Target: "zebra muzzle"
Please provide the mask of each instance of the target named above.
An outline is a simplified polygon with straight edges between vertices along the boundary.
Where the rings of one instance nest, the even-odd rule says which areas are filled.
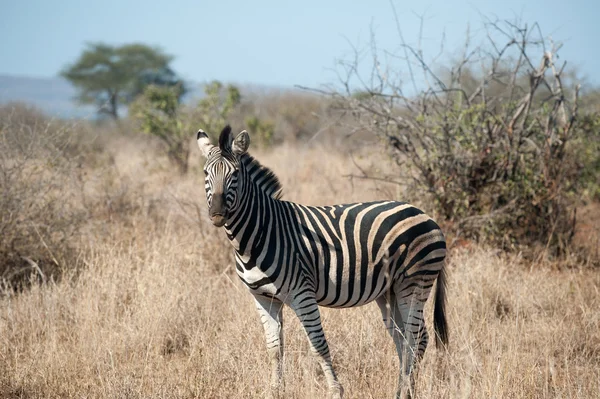
[[[223,193],[218,192],[213,195],[212,202],[209,207],[209,215],[212,222],[215,226],[220,227],[224,225],[226,220],[226,216],[225,197]]]
[[[226,218],[224,215],[220,214],[215,214],[210,216],[211,221],[213,224],[214,225],[218,227],[222,227],[225,223],[226,222]]]

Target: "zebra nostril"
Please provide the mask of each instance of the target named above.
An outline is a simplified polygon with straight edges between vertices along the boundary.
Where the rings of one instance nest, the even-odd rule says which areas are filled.
[[[214,225],[218,227],[220,227],[224,225],[226,221],[226,217],[224,215],[220,214],[216,214],[211,216],[211,220]]]
[[[224,195],[219,193],[220,194],[215,194],[212,199],[211,203],[209,207],[209,213],[211,217],[218,215],[223,216],[226,214],[226,210],[225,197]]]

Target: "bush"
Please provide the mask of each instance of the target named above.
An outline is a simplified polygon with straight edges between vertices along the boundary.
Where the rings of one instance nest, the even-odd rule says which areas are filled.
[[[73,243],[85,219],[85,211],[76,200],[81,193],[80,159],[77,155],[79,143],[69,129],[55,121],[50,121],[34,109],[14,104],[0,108],[0,279],[4,288],[27,284],[33,275],[42,281],[52,278],[59,278],[62,268],[74,261],[75,256]]]
[[[581,193],[585,197],[589,198],[596,201],[600,201],[600,110],[595,112],[593,111],[583,115],[580,119],[578,126],[581,132],[576,138],[573,147],[573,152],[578,155],[575,160],[581,172],[578,181],[578,188],[577,193]],[[581,102],[586,102],[588,98],[583,98]]]
[[[141,96],[131,105],[130,110],[131,115],[140,123],[142,131],[157,137],[165,144],[168,158],[175,164],[181,174],[187,173],[190,148],[190,130],[188,126],[181,121],[181,106],[179,101],[180,93],[180,89],[178,88],[151,85],[146,88]]]
[[[217,135],[228,122],[232,112],[239,107],[242,98],[239,88],[234,85],[229,85],[225,86],[220,82],[215,80],[207,84],[204,89],[205,95],[198,103],[194,110],[194,120],[198,127],[202,128],[210,135],[213,140],[219,140]]]
[[[313,139],[317,136],[325,136],[321,133],[329,130],[334,124],[329,113],[329,101],[316,95],[294,90],[270,90],[257,93],[249,93],[242,102],[240,113],[246,116],[244,121],[251,134],[259,131],[260,138],[259,142],[267,145],[285,142],[306,142]],[[253,123],[256,118],[260,125],[256,130],[250,127]],[[263,137],[264,133],[268,133],[272,130],[270,137]]]
[[[257,139],[258,143],[257,144],[261,146],[266,147],[270,146],[273,142],[274,132],[274,127],[273,123],[262,121],[256,116],[250,116],[246,118],[245,123],[246,127],[252,134],[253,139]]]
[[[565,251],[573,235],[575,219],[573,193],[581,193],[582,164],[587,164],[588,182],[598,176],[591,160],[585,161],[577,148],[590,142],[594,121],[582,122],[578,111],[579,87],[567,88],[568,77],[557,60],[558,46],[533,35],[537,30],[507,22],[503,24],[487,22],[490,46],[465,49],[463,57],[446,73],[436,73],[433,66],[425,60],[422,50],[401,43],[402,53],[397,59],[405,60],[412,86],[407,90],[391,71],[379,62],[375,51],[371,79],[362,79],[357,72],[363,70],[353,62],[346,64],[349,79],[343,83],[344,91],[329,91],[341,111],[353,116],[355,126],[380,138],[404,175],[418,194],[424,192],[433,200],[437,213],[459,234],[471,237],[482,237],[515,248],[537,243],[558,253]],[[357,89],[356,82],[372,82]],[[422,82],[415,77],[424,76]]]

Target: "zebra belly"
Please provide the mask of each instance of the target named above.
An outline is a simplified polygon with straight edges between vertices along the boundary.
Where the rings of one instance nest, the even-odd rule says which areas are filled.
[[[394,283],[393,274],[389,270],[385,270],[382,264],[377,265],[371,265],[364,271],[361,270],[360,265],[355,265],[352,269],[346,265],[343,269],[331,270],[328,278],[320,280],[317,291],[317,301],[320,306],[339,308],[343,308],[361,306],[371,302],[390,290],[391,285]],[[341,276],[337,275],[341,272]]]

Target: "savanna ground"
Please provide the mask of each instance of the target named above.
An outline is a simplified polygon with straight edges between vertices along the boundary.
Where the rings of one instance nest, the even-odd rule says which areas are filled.
[[[75,255],[62,260],[43,239],[43,232],[28,238],[38,242],[49,260],[25,263],[20,289],[4,284],[0,301],[0,398],[264,398],[269,374],[262,329],[252,299],[235,275],[231,251],[224,234],[208,222],[198,151],[192,151],[191,170],[185,177],[177,174],[152,138],[134,135],[106,135],[96,132],[85,137],[87,155],[58,177],[51,172],[57,167],[45,158],[32,158],[20,169],[22,185],[49,179],[58,185],[45,193],[45,200],[57,199],[61,206],[43,208],[50,213],[69,208],[80,226],[70,239],[76,241]],[[534,260],[450,237],[451,247],[448,265],[448,314],[451,345],[444,351],[431,344],[420,369],[417,390],[421,398],[597,398],[600,386],[600,274],[596,268],[573,265],[566,267],[544,260]],[[403,199],[427,207],[396,186],[374,181],[343,177],[358,171],[350,156],[339,148],[298,143],[250,152],[275,171],[283,183],[285,199],[311,204],[326,204],[384,198]],[[372,305],[346,310],[323,309],[322,314],[336,369],[349,398],[381,398],[394,396],[399,368],[394,346],[384,329],[377,305]],[[324,398],[327,388],[296,318],[285,309],[285,398]],[[375,146],[357,158],[362,168],[392,168]],[[50,278],[48,262],[60,273]],[[15,161],[3,157],[5,169]]]

